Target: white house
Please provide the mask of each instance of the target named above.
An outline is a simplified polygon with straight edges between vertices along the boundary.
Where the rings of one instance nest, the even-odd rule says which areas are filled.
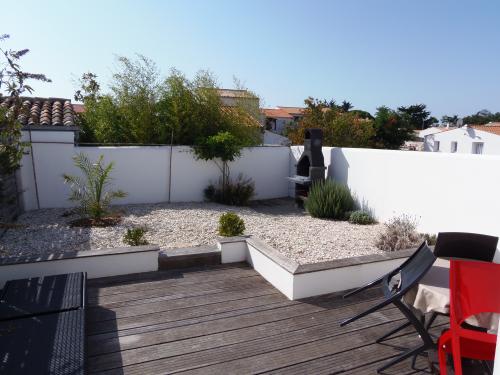
[[[457,153],[478,154],[500,154],[500,124],[496,123],[494,124],[465,126],[458,128],[447,130],[446,129],[438,133],[426,135],[424,139],[424,151],[437,152]]]
[[[303,116],[304,108],[296,107],[289,107],[279,106],[276,108],[262,108],[261,111],[265,118],[265,122],[266,130],[279,134],[283,134],[283,132],[287,125],[298,122]]]

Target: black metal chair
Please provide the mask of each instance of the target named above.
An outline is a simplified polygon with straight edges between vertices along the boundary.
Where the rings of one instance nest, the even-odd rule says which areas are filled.
[[[380,283],[384,294],[384,300],[376,305],[361,313],[340,323],[341,327],[370,314],[390,304],[394,304],[403,314],[409,321],[376,341],[378,342],[400,330],[411,325],[414,327],[422,340],[422,344],[405,352],[378,369],[377,371],[380,372],[406,359],[419,354],[435,346],[431,336],[428,334],[425,323],[413,313],[411,309],[403,302],[403,297],[410,289],[414,288],[432,266],[437,259],[425,241],[404,263],[389,273],[367,285],[345,295],[345,298]],[[399,276],[399,283],[395,284],[391,282],[397,276]]]
[[[406,266],[410,262],[412,262],[415,256],[423,249],[428,246],[425,240],[410,257],[402,263],[399,267],[394,270],[367,284],[348,293],[343,296],[343,298],[347,298],[379,284],[389,275],[395,273],[399,272],[398,270]],[[377,343],[380,343],[389,337],[398,332],[412,325],[409,321],[388,332],[376,340]]]

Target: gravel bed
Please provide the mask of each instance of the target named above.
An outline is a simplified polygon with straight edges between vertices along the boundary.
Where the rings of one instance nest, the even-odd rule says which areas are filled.
[[[246,234],[252,234],[263,240],[286,256],[302,264],[371,254],[384,253],[374,246],[375,240],[383,228],[382,224],[362,226],[344,222],[321,220],[310,217],[294,207],[291,200],[277,200],[259,204],[252,207],[231,207],[209,203],[189,203],[134,205],[119,206],[125,213],[122,221],[118,226],[102,228],[71,228],[68,224],[75,216],[64,216],[66,209],[44,209],[25,213],[18,220],[18,228],[8,230],[0,241],[0,254],[5,255],[43,255],[55,252],[106,248],[124,246],[122,240],[127,228],[146,224],[148,230],[146,237],[150,243],[159,244],[162,249],[216,244],[218,219],[223,212],[232,211],[237,213],[245,220]]]

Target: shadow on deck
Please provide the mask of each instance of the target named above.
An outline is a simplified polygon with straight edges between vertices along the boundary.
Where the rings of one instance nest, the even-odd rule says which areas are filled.
[[[247,265],[239,264],[194,269],[166,271],[90,280],[88,290],[89,299],[87,340],[89,373],[119,374],[161,374],[170,373],[209,374],[281,373],[288,374],[372,374],[388,359],[400,354],[404,347],[414,346],[420,338],[410,329],[383,344],[374,344],[375,339],[402,322],[403,317],[396,308],[389,307],[343,328],[339,327],[339,321],[365,309],[380,295],[378,290],[371,290],[344,301],[339,293],[291,302]],[[420,356],[416,366],[423,371],[411,369],[411,359],[389,370],[386,374],[407,374],[428,373],[426,358]],[[445,326],[437,324],[436,335]]]

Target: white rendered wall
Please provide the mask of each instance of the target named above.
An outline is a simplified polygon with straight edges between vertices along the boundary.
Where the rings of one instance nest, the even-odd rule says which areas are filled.
[[[468,154],[472,154],[473,144],[475,142],[482,142],[483,146],[482,155],[500,155],[500,136],[487,132],[470,128],[460,128],[451,130],[429,135],[426,136],[424,142],[424,150],[435,152],[435,142],[440,141],[438,152],[451,153],[451,142],[457,142],[457,149],[456,153]]]
[[[127,192],[128,196],[118,202],[124,204],[165,202],[169,200],[169,171],[172,179],[170,198],[171,202],[196,201],[203,201],[203,189],[211,182],[219,181],[220,171],[213,161],[197,161],[190,147],[180,146],[173,147],[171,172],[169,169],[170,146],[88,147],[76,147],[73,143],[73,132],[51,131],[32,131],[33,160],[36,173],[36,188],[32,164],[31,150],[27,148],[20,172],[23,194],[23,203],[26,210],[38,208],[36,193],[38,191],[39,208],[70,207],[72,203],[67,200],[70,186],[65,185],[62,177],[64,173],[78,175],[79,171],[73,164],[72,157],[82,151],[95,160],[102,154],[106,163],[114,161],[115,165],[112,175],[114,186]],[[230,164],[231,176],[235,178],[241,173],[245,176],[252,178],[255,184],[255,199],[267,199],[288,196],[288,187],[289,147],[250,147],[244,149],[240,158]],[[28,140],[28,134],[24,132],[25,139]]]
[[[332,148],[324,147],[323,151],[328,177],[348,185],[361,205],[370,210],[381,223],[397,215],[406,214],[416,217],[419,223],[419,230],[423,232],[436,233],[446,231],[455,231],[474,232],[500,236],[500,226],[498,217],[500,210],[500,200],[498,196],[500,185],[500,156],[455,154],[345,148]],[[292,155],[298,154],[300,150],[292,146]],[[496,261],[500,262],[500,253],[497,251]]]

